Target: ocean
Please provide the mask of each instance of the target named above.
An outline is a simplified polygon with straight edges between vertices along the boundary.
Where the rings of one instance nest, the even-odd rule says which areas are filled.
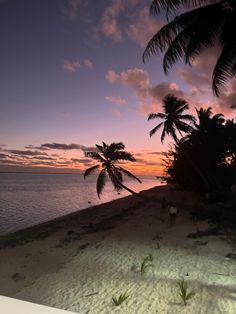
[[[23,173],[0,173],[0,236],[7,234],[48,221],[61,216],[92,206],[130,195],[128,191],[121,191],[119,195],[113,188],[108,181],[100,200],[96,195],[96,176],[89,176],[85,181],[82,174],[63,174]],[[130,188],[137,192],[151,188],[162,184],[160,180],[156,179],[155,176],[140,176],[142,184],[130,179],[125,180],[125,184]]]

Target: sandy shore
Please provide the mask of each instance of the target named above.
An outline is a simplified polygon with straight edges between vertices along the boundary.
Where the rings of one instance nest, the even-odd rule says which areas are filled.
[[[162,186],[143,192],[147,196],[165,197],[180,205],[176,225],[170,227],[168,223],[168,211],[162,209],[157,202],[147,202],[132,196],[106,203],[23,232],[19,232],[11,238],[0,240],[0,294],[24,300],[84,314],[135,313],[145,314],[160,313],[227,314],[236,313],[236,260],[224,257],[229,253],[234,253],[234,247],[225,236],[208,236],[196,238],[187,237],[193,233],[209,229],[208,222],[193,221],[187,208],[199,206],[199,199],[194,193],[173,190],[168,186]],[[195,294],[184,307],[179,296],[178,281],[183,278],[187,282],[189,289]],[[142,276],[140,272],[141,263],[148,254],[152,254],[154,264]],[[117,296],[127,291],[129,298],[120,306],[113,306],[112,296]]]

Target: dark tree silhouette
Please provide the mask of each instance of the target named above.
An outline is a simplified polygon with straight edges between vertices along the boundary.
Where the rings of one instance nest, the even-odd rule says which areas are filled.
[[[191,65],[192,61],[207,47],[218,45],[220,48],[220,54],[213,70],[212,83],[213,92],[218,96],[223,86],[236,75],[236,36],[232,35],[236,27],[236,0],[153,0],[150,8],[151,14],[155,15],[160,13],[161,10],[165,10],[168,18],[172,15],[179,14],[171,20],[156,33],[149,42],[144,52],[143,57],[144,62],[152,55],[158,55],[164,53],[163,66],[165,73],[179,60],[183,59],[185,63]],[[179,12],[183,12],[183,8],[188,10],[181,14]]]
[[[185,100],[175,97],[174,95],[168,94],[163,100],[162,109],[163,107],[163,112],[155,113],[149,113],[148,120],[154,119],[158,118],[163,120],[154,128],[150,131],[150,137],[154,135],[162,126],[163,128],[161,138],[162,143],[167,135],[169,135],[174,139],[175,143],[178,143],[178,138],[176,134],[177,130],[182,137],[182,132],[187,133],[191,131],[192,127],[187,123],[185,121],[192,123],[194,123],[195,119],[192,115],[184,114],[184,110],[185,111],[189,109],[189,105]]]
[[[175,147],[167,156],[167,160],[166,169],[168,173],[174,181],[185,187],[190,187],[196,190],[209,191],[214,191],[220,194],[222,191],[229,190],[230,186],[236,181],[236,146],[235,142],[236,134],[236,123],[232,120],[225,120],[223,114],[217,114],[213,115],[211,108],[205,109],[201,109],[197,111],[198,120],[193,130],[182,140],[178,143]],[[191,157],[192,163],[194,163],[201,172],[193,171],[190,163],[186,163],[186,153]],[[205,177],[209,184],[205,186]],[[204,178],[200,175],[204,173]]]
[[[124,189],[133,194],[139,197],[143,198],[142,196],[129,188],[123,184],[123,174],[131,178],[136,180],[140,183],[142,181],[130,172],[122,167],[116,164],[117,162],[122,161],[129,161],[134,162],[136,161],[132,154],[124,150],[126,146],[122,142],[107,144],[103,142],[103,145],[96,145],[98,152],[85,152],[85,156],[95,160],[100,163],[87,169],[84,174],[84,178],[91,174],[100,168],[100,172],[97,179],[97,194],[100,199],[100,197],[107,181],[107,178],[109,178],[115,190],[118,191]]]

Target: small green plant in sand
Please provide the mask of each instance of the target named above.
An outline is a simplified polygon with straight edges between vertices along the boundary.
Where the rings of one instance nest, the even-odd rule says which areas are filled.
[[[141,275],[143,275],[145,273],[148,268],[153,267],[153,258],[152,254],[150,254],[144,258],[141,265],[140,270]]]
[[[178,282],[179,290],[180,290],[179,295],[181,298],[184,305],[187,305],[187,301],[194,296],[194,292],[192,291],[188,291],[188,286],[184,279],[184,277],[182,280]]]
[[[116,306],[118,306],[122,304],[128,297],[129,299],[129,295],[127,294],[127,290],[125,293],[121,294],[120,295],[118,298],[114,297],[112,297],[113,304]]]

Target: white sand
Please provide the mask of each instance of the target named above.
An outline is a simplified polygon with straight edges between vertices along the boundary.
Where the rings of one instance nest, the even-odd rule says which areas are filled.
[[[125,208],[132,202],[135,210],[122,218],[112,219],[103,224],[104,229],[110,225],[114,228],[84,235],[79,239],[70,242],[62,247],[55,248],[72,228],[74,232],[81,232],[81,225],[74,220],[74,225],[66,225],[43,240],[34,241],[24,245],[0,250],[0,294],[9,296],[24,300],[84,314],[88,313],[95,314],[123,313],[141,314],[168,313],[216,314],[220,313],[231,314],[236,313],[236,261],[225,258],[226,253],[235,252],[226,240],[215,236],[202,237],[197,239],[186,238],[188,234],[209,228],[206,222],[194,224],[190,219],[187,211],[180,208],[175,227],[168,228],[168,213],[162,211],[159,204],[149,203],[140,205],[138,199],[130,197],[122,200],[118,200],[107,205],[96,215],[91,215],[91,221],[101,220],[102,212],[104,217],[114,214],[114,210]],[[187,306],[182,305],[177,283],[183,277],[195,294],[193,298],[189,300]],[[138,272],[142,259],[150,253],[152,254],[154,267],[149,269],[143,276]],[[171,191],[171,199],[181,201],[186,204],[195,202],[194,196]],[[118,296],[126,291],[130,296],[121,306],[115,307],[112,303],[111,296]],[[158,188],[160,196],[167,193],[167,187]],[[83,222],[88,221],[89,217],[83,217]],[[14,281],[11,275],[18,273]],[[80,247],[88,243],[85,248]],[[199,244],[206,241],[205,245]]]

